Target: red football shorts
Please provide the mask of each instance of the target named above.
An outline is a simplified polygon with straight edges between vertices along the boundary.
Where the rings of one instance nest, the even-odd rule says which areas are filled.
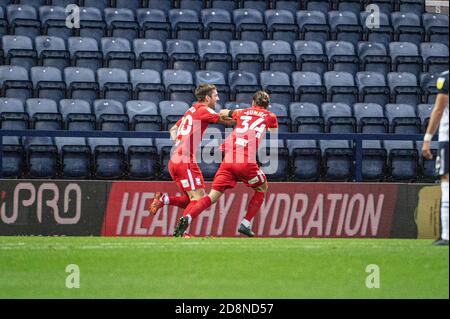
[[[265,183],[267,179],[265,175],[256,163],[230,163],[222,162],[222,163],[214,178],[212,189],[216,190],[222,193],[226,190],[235,187],[238,181],[243,182],[247,186],[253,188],[260,186]]]
[[[181,161],[178,163],[174,163],[171,161],[169,161],[168,166],[169,172],[173,180],[181,190],[185,192],[205,188],[203,175],[197,163],[185,163]]]

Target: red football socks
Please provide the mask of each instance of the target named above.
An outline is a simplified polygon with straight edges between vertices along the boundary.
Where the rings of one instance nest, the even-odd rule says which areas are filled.
[[[169,205],[176,206],[181,208],[185,208],[189,205],[190,201],[189,197],[186,194],[182,196],[168,196],[169,201]]]
[[[251,221],[256,215],[259,211],[265,198],[265,193],[263,192],[258,192],[256,190],[253,196],[248,205],[247,212],[246,216],[245,217],[246,220]]]
[[[206,196],[195,202],[197,203],[196,204],[188,207],[185,212],[186,212],[185,215],[189,215],[194,219],[202,212],[211,206],[212,202],[209,196]]]
[[[183,212],[183,216],[185,216],[190,215],[189,211],[195,206],[198,201],[194,200],[191,200],[189,204],[187,206]]]

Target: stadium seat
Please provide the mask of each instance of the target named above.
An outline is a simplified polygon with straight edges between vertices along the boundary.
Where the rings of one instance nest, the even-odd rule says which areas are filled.
[[[358,42],[362,40],[363,32],[362,28],[359,24],[359,20],[357,15],[353,12],[349,11],[329,11],[328,14],[328,18],[329,24],[331,28],[332,36],[336,41],[342,41],[349,42],[356,46]]]
[[[329,71],[324,74],[324,83],[327,89],[329,102],[341,102],[346,104],[351,105],[357,102],[358,91],[355,85],[354,79],[351,73],[343,72]]]
[[[325,45],[326,51],[331,68],[330,70],[340,72],[346,72],[352,74],[353,76],[358,72],[359,60],[356,54],[354,46],[351,42],[343,41],[327,41]]]
[[[210,40],[198,40],[198,53],[200,58],[201,64],[201,69],[204,70],[221,72],[223,75],[228,74],[232,66],[232,58],[228,51],[227,45],[224,41]]]
[[[385,45],[381,43],[373,42],[359,42],[358,47],[358,55],[360,63],[360,71],[376,72],[381,73],[385,76],[390,72],[391,68],[391,59],[387,52]]]
[[[394,28],[394,37],[395,41],[400,42],[410,42],[416,44],[418,47],[424,39],[425,33],[423,28],[421,25],[421,20],[420,16],[414,13],[410,12],[391,12],[391,18],[392,24]]]
[[[232,56],[234,65],[232,69],[236,70],[254,73],[255,75],[259,75],[259,73],[263,70],[264,62],[264,57],[260,52],[258,43],[251,41],[231,41],[229,51]]]
[[[83,0],[83,4],[87,7],[92,7],[98,9],[102,11],[109,6],[110,0]]]
[[[368,5],[376,5],[376,6],[380,13],[389,14],[394,11],[395,11],[395,5],[394,1],[390,0],[367,0],[366,3]]]
[[[235,31],[235,26],[232,22],[231,13],[223,9],[203,9],[201,12],[202,21],[205,27],[205,38],[213,40],[222,41],[228,43],[234,39]]]
[[[128,127],[129,121],[128,117],[125,113],[124,107],[119,101],[109,100],[95,100],[93,105],[93,109],[97,119],[98,129],[105,131],[128,131]]]
[[[61,176],[66,179],[86,179],[90,178],[91,174],[92,161],[90,148],[87,144],[85,138],[67,137],[55,137],[55,145],[57,146],[59,153],[59,161],[61,164]]]
[[[270,8],[269,7],[270,1],[264,0],[241,0],[242,4],[242,7],[246,9],[254,9],[259,11],[262,13],[263,13]]]
[[[290,78],[288,74],[283,72],[271,71],[263,71],[260,75],[260,79],[262,88],[270,94],[270,98],[271,102],[280,104],[287,105],[291,104],[294,100],[294,90],[290,82]]]
[[[10,129],[23,130],[28,128],[29,119],[28,115],[25,111],[23,103],[21,100],[14,98],[0,98],[0,128],[5,130]]]
[[[103,19],[103,8],[101,11],[99,8],[91,7],[80,7],[80,22],[79,37],[90,37],[95,39],[99,44],[102,38],[106,36],[107,31],[107,27],[105,22]],[[88,5],[85,2],[84,5]]]
[[[422,91],[418,84],[417,77],[413,74],[405,72],[390,72],[387,76],[388,85],[389,85],[392,96],[393,103],[402,104],[408,104],[414,106],[416,106],[421,103]]]
[[[198,14],[200,14],[202,9],[203,9],[204,4],[204,0],[179,0],[178,3],[178,7],[181,9],[189,9],[194,11]]]
[[[94,72],[90,68],[74,67],[69,68],[64,68],[64,77],[68,91],[67,95],[72,99],[79,99],[87,101],[91,103],[99,97],[99,85],[96,81]]]
[[[422,132],[425,133],[428,126],[429,121],[434,105],[435,104],[419,104],[417,107],[417,115],[420,119],[422,124]]]
[[[381,105],[385,105],[389,103],[390,99],[390,91],[387,85],[385,77],[382,73],[372,72],[365,71],[367,72],[358,72],[356,75],[356,81],[358,88],[360,96],[360,101],[367,103],[376,103]]]
[[[67,15],[65,11],[65,7],[59,6],[41,6],[39,9],[39,15],[42,25],[42,34],[48,36],[52,36],[61,38],[66,41],[75,34],[75,28],[67,28],[66,21]]]
[[[141,69],[151,69],[157,71],[161,73],[168,68],[168,56],[166,52],[164,52],[163,45],[160,40],[152,39],[135,39],[133,42],[133,47],[137,60],[136,66]]]
[[[52,100],[43,98],[45,99],[28,99],[25,104],[25,110],[27,113],[30,120],[31,127],[35,129],[46,130],[57,130],[61,129],[63,124],[62,117],[58,110],[57,103]]]
[[[339,11],[344,11],[351,12],[357,15],[359,15],[361,11],[365,10],[364,9],[365,3],[358,0],[338,0],[336,4],[336,9]]]
[[[298,38],[299,33],[299,29],[298,25],[295,20],[295,14],[287,10],[267,10],[264,14],[268,30],[269,38],[275,41],[284,41],[293,44]]]
[[[289,172],[289,150],[284,147],[284,140],[269,140],[265,139],[260,142],[257,156],[261,169],[266,175],[269,181],[277,181],[286,180],[288,176]]]
[[[123,8],[124,7],[118,8],[108,8],[104,9],[105,21],[109,30],[109,36],[117,38],[124,38],[131,42],[135,39],[139,37],[140,30],[139,25],[135,20],[135,9]],[[128,1],[130,3],[134,3],[129,1]]]
[[[93,176],[98,179],[118,179],[122,178],[126,170],[126,161],[124,149],[122,145],[120,145],[118,138],[88,138],[88,143],[93,153],[94,163]]]
[[[198,14],[194,10],[186,9],[171,9],[169,12],[169,21],[171,22],[173,33],[173,38],[178,39],[189,41],[196,43],[199,39],[203,38],[203,24],[200,22]]]
[[[387,176],[389,181],[404,182],[413,182],[417,180],[418,174],[418,152],[414,145],[414,141],[394,141],[384,140],[384,148],[386,149],[388,156],[388,165],[389,171]]]
[[[296,13],[296,12],[300,10],[301,1],[295,0],[278,0],[272,2],[274,9],[279,10],[285,10],[291,12],[294,16]]]
[[[25,153],[23,148],[20,142],[19,137],[15,136],[4,136],[2,142],[2,169],[0,172],[0,178],[11,178],[15,179],[22,178],[25,170]],[[0,106],[1,108],[1,101]]]
[[[218,9],[222,9],[227,11],[230,12],[231,15],[233,11],[238,8],[239,4],[239,2],[234,0],[211,0],[209,4],[211,8]]]
[[[68,46],[71,57],[73,61],[74,66],[85,68],[89,68],[95,72],[96,71],[103,66],[103,54],[99,51],[99,47],[96,39],[92,38],[84,37],[70,37],[68,41]]]
[[[307,102],[319,105],[325,102],[326,96],[326,88],[322,84],[321,76],[319,74],[312,72],[294,72],[291,74],[292,78],[292,83],[299,102]]]
[[[292,53],[291,44],[285,41],[264,40],[261,45],[262,50],[265,60],[265,69],[267,70],[283,72],[289,74],[295,71],[296,67],[296,56]]]
[[[140,26],[143,31],[143,35],[145,39],[151,39],[158,40],[164,42],[171,37],[172,30],[171,25],[167,20],[167,16],[162,7],[156,7],[158,8],[146,9],[137,9],[137,20]],[[159,1],[162,5],[165,2]]]
[[[64,68],[70,66],[70,57],[69,53],[66,49],[65,43],[64,39],[56,37],[43,36],[39,36],[35,38],[35,43],[39,65],[58,68],[62,72]]]
[[[108,68],[116,68],[124,70],[127,72],[135,68],[135,61],[136,63],[135,53],[131,51],[131,46],[129,41],[125,38],[115,38],[107,37],[101,39],[101,47],[104,59],[104,65]]]
[[[421,131],[421,124],[420,119],[416,115],[415,109],[413,106],[406,104],[387,104],[385,107],[385,117],[389,120],[391,127],[391,132],[399,134],[419,134]]]
[[[197,55],[195,46],[193,42],[184,40],[175,39],[171,40],[166,40],[166,51],[169,57],[169,68],[176,70],[183,70],[191,72],[191,74],[195,74],[196,70],[199,69],[200,64],[200,60],[198,55]]]
[[[186,103],[179,101],[162,101],[159,105],[159,114],[161,115],[163,123],[166,129],[170,129],[170,127],[178,121],[185,113],[189,109],[190,105]]]
[[[319,107],[317,105],[310,103],[292,103],[289,108],[290,112],[289,111],[293,125],[292,126],[294,132],[307,133],[323,133],[325,126],[324,120],[320,113]]]
[[[424,65],[425,65],[426,72],[438,74],[448,70],[449,60],[449,49],[446,45],[439,43],[420,43],[420,50]]]
[[[131,129],[135,131],[160,131],[162,127],[162,118],[158,113],[158,109],[157,104],[146,100],[132,100],[127,102],[125,108],[131,124]]]
[[[428,13],[424,13],[422,16],[423,25],[425,29],[426,33],[426,41],[431,42],[436,42],[444,44],[449,45],[449,16],[445,14]]]
[[[421,57],[419,53],[418,47],[413,43],[403,42],[391,42],[389,45],[390,56],[391,56],[393,67],[392,69],[396,72],[406,72],[413,73],[417,77],[419,77],[422,70],[422,66],[423,62]]]
[[[349,141],[341,140],[320,140],[319,144],[322,154],[324,174],[323,176],[325,181],[350,181],[353,179],[354,169],[353,161],[354,155]]]
[[[385,118],[382,106],[378,104],[374,103],[357,103],[353,105],[353,109],[354,113],[359,129],[358,131],[362,133],[369,133],[382,134],[389,133],[389,121]]]
[[[195,89],[192,75],[189,71],[179,70],[169,70],[163,70],[163,82],[165,86],[166,90],[166,99],[176,101],[182,101],[190,105],[195,99],[194,93]]]
[[[430,150],[433,155],[433,159],[429,160],[422,156],[419,156],[420,178],[420,182],[434,183],[439,180],[439,175],[436,169],[436,159],[438,155],[439,143],[433,140],[430,144]],[[422,150],[423,142],[421,141],[417,141],[417,150],[418,154],[422,154]]]
[[[164,87],[161,82],[160,73],[154,70],[142,69],[134,69],[130,71],[130,80],[132,84],[135,98],[139,100],[146,100],[157,104],[161,101],[165,99],[165,91]]]
[[[426,103],[430,103],[434,104],[438,91],[437,87],[436,86],[437,74],[429,73],[422,73],[420,77],[420,85],[422,89],[423,98]]]
[[[195,75],[196,81],[196,86],[198,86],[202,83],[213,84],[216,86],[219,97],[219,101],[223,104],[229,101],[230,93],[230,87],[226,84],[226,80],[223,73],[215,71],[207,71],[197,71]]]
[[[54,67],[32,67],[30,72],[32,81],[35,91],[34,97],[39,98],[46,98],[51,99],[57,102],[65,98],[66,92],[66,85],[62,80],[62,76],[60,70]]]
[[[328,133],[356,133],[356,119],[352,116],[352,111],[349,105],[342,103],[323,103],[321,106],[321,112],[324,118]]]
[[[151,11],[153,11],[156,9],[162,10],[166,15],[169,11],[169,10],[173,8],[172,1],[173,0],[148,0],[148,2],[147,7],[153,10]]]
[[[316,41],[295,41],[294,44],[294,53],[296,56],[298,65],[300,70],[304,72],[313,72],[318,73],[322,76],[328,69],[328,60],[327,56],[324,52],[322,44]]]
[[[262,41],[266,40],[267,29],[262,12],[255,9],[237,9],[233,11],[233,20],[236,26],[236,38],[242,41],[253,41],[260,45]]]
[[[91,107],[89,102],[83,100],[71,99],[64,99],[59,102],[59,111],[65,124],[65,128],[68,130],[81,131],[91,131],[96,129],[96,120],[95,115],[92,114]]]
[[[121,144],[125,150],[128,165],[127,174],[127,178],[138,179],[152,180],[157,178],[159,158],[156,147],[154,146],[151,139],[137,138],[121,138]]]
[[[124,104],[131,99],[132,93],[132,86],[128,80],[128,73],[122,69],[110,68],[101,68],[97,70],[97,78],[102,96],[105,99],[109,99],[116,100]]]
[[[419,16],[421,16],[425,11],[425,2],[420,0],[399,0],[399,6],[398,8],[400,12],[409,12],[414,13]]]
[[[314,182],[320,180],[321,170],[321,150],[317,146],[317,142],[314,140],[287,140],[286,143],[290,153],[291,157],[291,164],[293,179],[296,181]]]
[[[261,89],[261,87],[258,80],[259,76],[255,75],[254,73],[242,71],[233,71],[229,73],[228,81],[233,96],[232,100],[236,101],[236,103],[249,103],[252,99],[255,92]]]
[[[138,9],[143,7],[141,6],[147,2],[140,0],[115,0],[114,3],[116,8],[123,8],[131,10],[132,12],[137,10]]]
[[[291,119],[288,115],[288,110],[286,106],[282,104],[271,102],[267,110],[273,113],[277,116],[278,128],[278,132],[281,133],[287,133],[291,131]]]
[[[330,40],[330,28],[327,22],[326,12],[301,10],[296,13],[297,23],[299,27],[300,33],[300,39],[306,41],[316,41],[324,45],[326,41]]]
[[[2,46],[5,58],[5,61],[7,65],[21,66],[28,70],[33,66],[37,65],[37,54],[33,47],[33,43],[31,39],[27,36],[15,35],[6,35],[2,37]]]
[[[24,101],[32,96],[33,85],[29,78],[27,70],[23,67],[10,65],[6,65],[4,66],[0,66],[0,78],[1,96],[6,97],[10,97],[17,98]]]
[[[22,139],[24,149],[26,153],[26,171],[24,175],[29,178],[48,179],[57,177],[58,167],[58,150],[50,137],[35,137],[27,136]]]
[[[363,181],[375,181],[380,182],[384,181],[386,173],[387,167],[387,153],[385,149],[381,145],[380,141],[373,140],[363,141],[362,146],[362,175]]]
[[[302,7],[306,9],[306,10],[315,11],[319,11],[325,14],[327,14],[332,8],[332,3],[328,0],[302,0]]]
[[[4,12],[3,7],[0,6],[0,37],[2,37],[4,35],[8,34],[8,23],[6,19],[5,20],[5,16]]]
[[[374,43],[378,43],[384,45],[386,48],[394,39],[394,32],[393,28],[390,24],[390,18],[385,12],[380,12],[376,15],[372,12],[362,11],[360,14],[361,23],[363,28],[364,35],[367,41]]]
[[[23,5],[19,4],[17,5],[11,4],[6,7],[7,16],[9,25],[10,33],[17,36],[27,36],[34,39],[36,36],[40,35],[41,25],[36,8],[29,5]]]

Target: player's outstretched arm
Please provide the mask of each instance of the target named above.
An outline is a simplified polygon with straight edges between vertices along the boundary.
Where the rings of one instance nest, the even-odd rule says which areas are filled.
[[[234,126],[236,123],[236,121],[232,119],[232,115],[233,111],[226,109],[222,109],[219,113],[220,117],[217,123],[222,124],[226,126]]]

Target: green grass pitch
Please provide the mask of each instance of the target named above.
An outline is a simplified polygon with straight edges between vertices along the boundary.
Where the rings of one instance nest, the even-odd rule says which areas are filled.
[[[0,298],[226,298],[449,298],[449,247],[433,247],[430,240],[356,239],[237,238],[119,238],[85,237],[0,237]],[[66,288],[66,266],[75,263],[79,268],[80,288]],[[366,277],[375,275],[366,271],[366,267],[372,263],[379,267],[379,288],[366,288]]]

